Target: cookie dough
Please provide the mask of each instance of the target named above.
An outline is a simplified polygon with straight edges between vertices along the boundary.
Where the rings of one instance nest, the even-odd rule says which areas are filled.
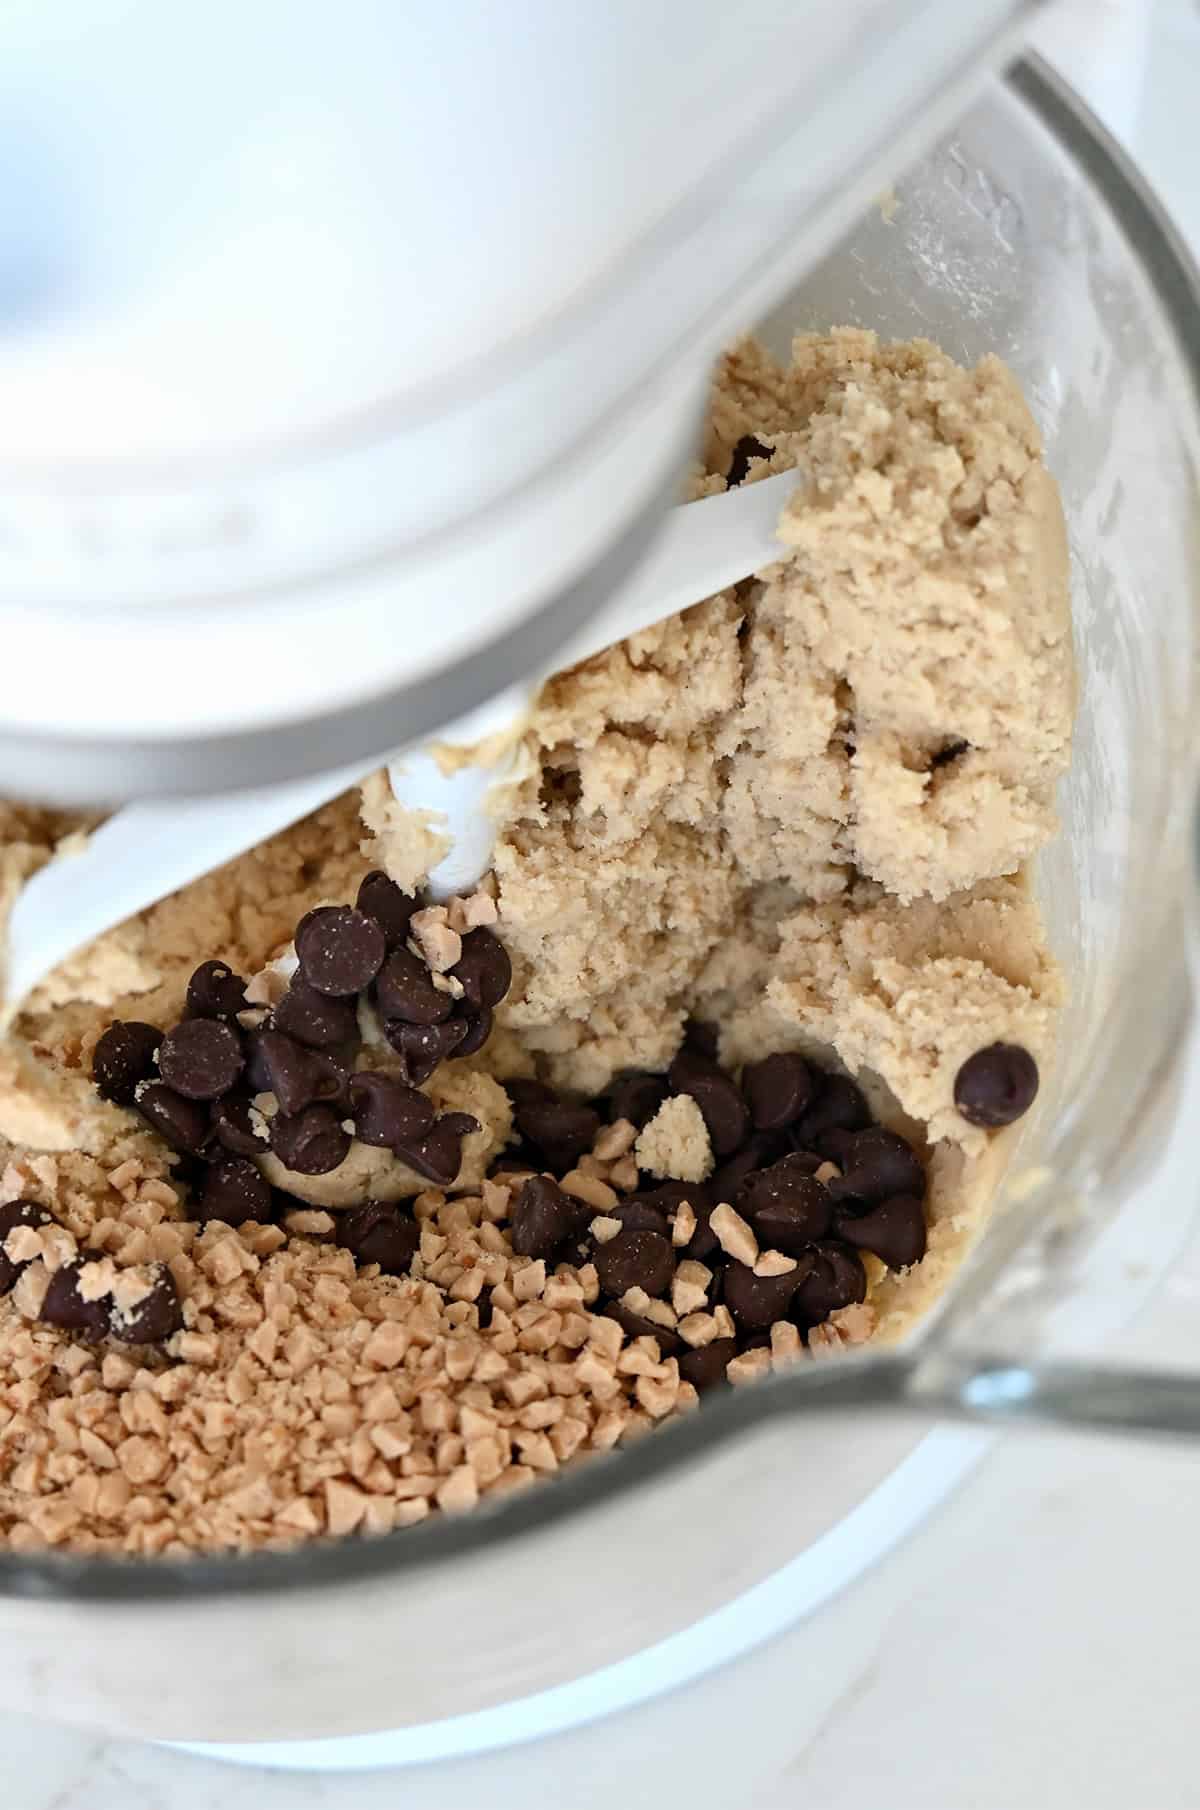
[[[491,888],[514,977],[485,1047],[423,1083],[438,1109],[473,1115],[455,1183],[438,1191],[390,1151],[360,1143],[327,1175],[298,1175],[267,1154],[261,1169],[297,1203],[282,1225],[196,1225],[190,1171],[134,1111],[100,1100],[90,1079],[93,1047],[114,1018],[176,1024],[190,973],[205,958],[255,977],[264,1009],[289,977],[294,926],[315,903],[350,900],[372,866],[411,890],[444,849],[437,826],[398,809],[382,777],[112,932],[47,980],[0,1048],[0,1199],[45,1206],[79,1249],[172,1273],[184,1322],[166,1350],[93,1346],[31,1318],[62,1260],[60,1235],[21,1225],[5,1260],[26,1262],[19,1289],[0,1296],[0,1530],[10,1543],[143,1552],[284,1543],[322,1532],[382,1531],[514,1486],[694,1404],[709,1346],[713,1376],[740,1381],[806,1353],[795,1326],[780,1320],[726,1366],[734,1327],[724,1303],[706,1311],[704,1263],[677,1270],[677,1313],[633,1279],[618,1322],[599,1313],[596,1265],[554,1267],[521,1253],[509,1220],[523,1179],[510,1095],[500,1083],[536,1078],[589,1101],[629,1068],[666,1073],[692,1019],[714,1027],[725,1068],[793,1049],[858,1080],[878,1118],[914,1142],[927,1166],[927,1255],[905,1270],[867,1258],[868,1295],[811,1328],[807,1352],[902,1335],[941,1292],[981,1227],[1007,1144],[955,1109],[954,1078],[965,1057],[991,1042],[1018,1043],[1047,1066],[1062,986],[1024,877],[1025,862],[1055,829],[1053,790],[1069,759],[1073,697],[1066,551],[1057,494],[1020,392],[996,359],[964,371],[929,343],[886,345],[864,331],[800,337],[787,367],[746,343],[722,361],[692,497],[795,468],[780,561],[759,575],[549,681],[533,713],[498,831]],[[542,1212],[591,1209],[608,1270],[622,1267],[620,1196],[643,1174],[701,1184],[716,1160],[696,1101],[676,1090],[640,1130],[618,1119],[539,1202]],[[356,1224],[360,1261],[330,1241],[349,1209],[406,1200],[419,1267],[403,1277],[372,1268],[370,1212]],[[81,823],[0,805],[0,893],[10,891]],[[694,1236],[697,1214],[683,1197],[667,1228],[677,1249]],[[749,1276],[768,1293],[791,1261],[776,1249]],[[689,1329],[679,1356],[662,1356],[654,1317]],[[373,1067],[385,1060],[378,1025],[360,1020]],[[660,1232],[639,1231],[641,1264],[659,1261]]]

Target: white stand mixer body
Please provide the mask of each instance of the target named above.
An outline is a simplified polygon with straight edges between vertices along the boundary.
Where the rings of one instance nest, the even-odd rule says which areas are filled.
[[[56,797],[99,797],[265,781],[379,752],[462,713],[551,653],[599,606],[650,536],[690,451],[712,356],[794,278],[868,194],[884,154],[929,131],[1009,38],[1020,0],[828,6],[789,0],[609,0],[602,6],[472,0],[441,8],[346,0],[333,11],[313,0],[211,0],[198,12],[137,0],[13,0],[0,14],[0,141],[11,180],[0,245],[0,620],[9,680],[0,719],[0,786]]]

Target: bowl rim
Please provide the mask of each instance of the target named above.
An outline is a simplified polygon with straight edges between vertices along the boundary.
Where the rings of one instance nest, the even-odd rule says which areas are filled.
[[[679,1468],[795,1410],[794,1378],[785,1389],[766,1381],[748,1390],[731,1391],[619,1454],[605,1454],[516,1496],[478,1507],[465,1517],[436,1516],[426,1524],[370,1539],[315,1540],[285,1551],[223,1552],[171,1556],[81,1555],[49,1549],[28,1554],[0,1550],[0,1597],[62,1604],[202,1601],[336,1587],[374,1578],[398,1576],[465,1559],[482,1548],[525,1539],[563,1517],[589,1514]],[[1007,73],[1004,85],[1094,184],[1155,292],[1193,393],[1193,406],[1200,419],[1200,272],[1169,216],[1129,157],[1068,86],[1038,57],[1030,54]],[[897,1361],[884,1353],[858,1360],[886,1369]],[[812,1405],[819,1411],[825,1392],[816,1388]]]

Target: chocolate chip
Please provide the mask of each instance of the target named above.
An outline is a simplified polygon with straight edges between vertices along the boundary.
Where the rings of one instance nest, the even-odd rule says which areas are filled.
[[[674,1252],[667,1238],[653,1231],[624,1230],[610,1240],[596,1246],[593,1259],[602,1291],[618,1300],[630,1287],[641,1287],[651,1297],[663,1294],[669,1286],[674,1270]]]
[[[969,743],[961,738],[955,738],[946,742],[929,760],[930,771],[939,769],[959,759],[969,748]]]
[[[564,1173],[572,1168],[580,1156],[590,1151],[601,1124],[599,1114],[591,1108],[551,1100],[520,1106],[515,1113],[515,1122],[522,1135],[538,1148],[549,1167]]]
[[[515,1111],[519,1110],[527,1106],[558,1102],[558,1096],[549,1086],[532,1077],[511,1077],[503,1082],[502,1085]]]
[[[61,1266],[52,1274],[39,1314],[40,1320],[77,1334],[87,1341],[96,1341],[106,1337],[110,1329],[109,1323],[111,1299],[108,1295],[96,1300],[85,1300],[79,1291],[79,1278],[84,1264],[102,1261],[104,1253],[94,1250],[83,1250],[75,1261]]]
[[[839,1129],[836,1129],[820,1133],[816,1139],[817,1150],[824,1161],[831,1161],[840,1167],[851,1160],[856,1140],[861,1133]]]
[[[251,1220],[264,1224],[272,1218],[272,1189],[254,1162],[245,1156],[233,1155],[214,1162],[209,1168],[196,1202],[196,1218],[202,1223],[217,1219],[235,1228]]]
[[[511,1239],[513,1250],[520,1256],[548,1259],[573,1229],[575,1216],[570,1203],[556,1182],[542,1175],[535,1175],[526,1180],[510,1212]]]
[[[661,1357],[665,1359],[683,1351],[683,1342],[674,1331],[628,1309],[619,1300],[598,1305],[596,1311],[616,1321],[631,1339],[642,1337],[651,1337],[657,1341]]]
[[[1032,1055],[1022,1046],[997,1042],[976,1052],[963,1063],[957,1073],[954,1089],[955,1104],[960,1114],[972,1124],[987,1128],[1005,1127],[1021,1117],[1033,1103],[1038,1091],[1039,1079],[1038,1067]]]
[[[781,1275],[758,1277],[752,1268],[739,1262],[730,1262],[724,1269],[722,1280],[722,1299],[740,1329],[751,1331],[766,1328],[786,1315],[801,1278],[799,1263],[792,1270]]]
[[[870,1251],[891,1269],[903,1269],[922,1260],[926,1252],[927,1236],[922,1199],[912,1194],[894,1196],[879,1203],[863,1214],[838,1213],[836,1220],[837,1237],[858,1248]]]
[[[404,945],[409,933],[410,921],[420,902],[416,896],[406,893],[381,870],[372,870],[364,879],[360,886],[356,902],[357,911],[372,919],[381,927],[389,951]]]
[[[766,1167],[785,1154],[789,1145],[786,1136],[777,1132],[758,1132],[752,1134],[736,1153],[715,1170],[706,1185],[708,1193],[715,1202],[725,1201],[733,1202],[747,1176],[758,1170]]]
[[[370,1201],[363,1205],[338,1215],[335,1235],[338,1244],[350,1250],[358,1262],[376,1264],[386,1274],[407,1275],[420,1244],[420,1228],[413,1217],[392,1204]]]
[[[855,1134],[850,1146],[838,1160],[844,1173],[828,1183],[829,1196],[836,1201],[858,1200],[866,1204],[877,1203],[895,1195],[912,1194],[922,1197],[925,1190],[925,1171],[910,1145],[896,1133],[876,1127]]]
[[[738,1342],[734,1337],[713,1339],[705,1346],[688,1350],[679,1355],[678,1363],[681,1380],[689,1382],[700,1394],[713,1387],[727,1383],[726,1364],[738,1354]]]
[[[162,1040],[162,1032],[155,1027],[136,1021],[114,1023],[98,1040],[93,1056],[93,1080],[102,1098],[126,1106],[133,1105],[137,1085],[153,1075],[155,1057]]]
[[[671,1226],[666,1213],[644,1197],[632,1196],[604,1210],[605,1216],[619,1220],[623,1228],[630,1231],[652,1231],[669,1240],[671,1234]],[[589,1217],[595,1217],[595,1209],[589,1209]]]
[[[632,1123],[640,1130],[653,1118],[668,1095],[667,1083],[663,1076],[644,1071],[630,1070],[616,1076],[607,1093],[607,1107],[610,1120],[624,1119]]]
[[[217,1141],[224,1150],[240,1156],[262,1155],[269,1146],[265,1134],[261,1136],[254,1131],[250,1115],[251,1105],[249,1096],[243,1093],[233,1092],[216,1101],[211,1109],[211,1124]]]
[[[696,1101],[707,1128],[714,1153],[718,1157],[729,1156],[742,1145],[750,1131],[749,1111],[737,1087],[725,1072],[686,1043],[669,1067],[668,1080],[673,1092],[689,1094]]]
[[[122,1310],[111,1304],[109,1312],[109,1329],[113,1337],[127,1343],[147,1344],[164,1342],[184,1325],[183,1313],[174,1277],[165,1262],[152,1265],[151,1291],[132,1307]]]
[[[354,1002],[325,996],[309,985],[302,975],[297,974],[271,1016],[271,1027],[310,1047],[328,1049],[339,1045],[357,1043],[360,1031]]]
[[[277,1030],[267,1029],[254,1034],[249,1041],[248,1071],[255,1090],[275,1093],[281,1113],[294,1115],[316,1101],[336,1102],[347,1096],[348,1078],[345,1070],[323,1051],[315,1051]]]
[[[828,1234],[833,1210],[829,1192],[808,1170],[804,1159],[789,1155],[770,1167],[750,1176],[739,1191],[736,1202],[737,1210],[751,1222],[761,1247],[796,1256]]]
[[[466,1035],[466,1020],[459,1018],[450,1018],[438,1025],[412,1025],[399,1020],[388,1020],[384,1026],[384,1034],[389,1044],[401,1057],[410,1083],[416,1086],[430,1077],[442,1061],[457,1053]]]
[[[271,1147],[285,1167],[297,1173],[309,1175],[325,1174],[338,1167],[345,1160],[350,1148],[351,1136],[343,1129],[340,1112],[326,1104],[312,1104],[293,1117],[278,1113],[269,1123]]]
[[[422,1138],[432,1127],[436,1117],[433,1105],[425,1095],[394,1077],[372,1071],[360,1071],[351,1078],[349,1085],[350,1110],[355,1122],[355,1134],[362,1143],[394,1150],[403,1141]]]
[[[814,1072],[813,1079],[819,1085],[816,1098],[790,1130],[797,1149],[812,1149],[821,1133],[832,1130],[859,1130],[867,1128],[872,1122],[869,1108],[862,1092],[848,1077],[829,1073],[821,1078]]]
[[[813,1096],[813,1082],[807,1063],[796,1052],[778,1052],[746,1067],[742,1076],[742,1086],[748,1101],[753,1124],[757,1130],[778,1130],[790,1125],[803,1114]]]
[[[453,1054],[464,1057],[477,1053],[485,1045],[493,1027],[493,1011],[487,1007],[482,1007],[475,1011],[465,1011],[460,1003],[448,1024],[461,1023],[466,1027],[466,1033]]]
[[[494,1008],[505,998],[511,984],[512,975],[511,960],[501,941],[489,929],[478,927],[467,932],[462,939],[462,956],[449,972],[463,985],[464,997],[477,1008]]]
[[[857,1252],[844,1245],[829,1241],[807,1252],[798,1261],[799,1282],[793,1301],[793,1313],[804,1325],[815,1325],[826,1319],[832,1312],[864,1300],[866,1293],[866,1274]]]
[[[419,1174],[441,1186],[449,1186],[456,1178],[462,1163],[462,1147],[465,1137],[480,1129],[479,1122],[472,1115],[449,1111],[437,1118],[431,1130],[419,1139],[406,1141],[396,1147],[395,1153]]]
[[[765,445],[752,435],[744,435],[735,444],[726,481],[729,488],[739,486],[748,475],[750,459],[766,459],[772,456],[773,449]]]
[[[387,952],[384,930],[375,919],[347,906],[319,908],[307,914],[296,930],[295,944],[300,970],[308,984],[321,994],[334,997],[346,997],[364,990],[375,977],[383,963]]]
[[[717,1063],[719,1048],[719,1027],[714,1023],[689,1017],[684,1026],[684,1045],[691,1049],[711,1063]]]
[[[389,955],[376,979],[375,988],[379,1008],[385,1020],[398,1019],[408,1023],[423,1025],[438,1024],[448,1017],[454,1002],[450,994],[439,990],[434,985],[429,969],[408,948],[399,948]]]
[[[247,1007],[244,981],[224,963],[214,960],[209,960],[200,965],[193,973],[187,987],[186,1002],[188,1015],[217,1019],[230,1019]]]
[[[141,1115],[172,1149],[185,1154],[200,1155],[213,1136],[209,1115],[201,1103],[186,1098],[160,1081],[151,1081],[140,1086],[137,1093],[136,1106]]]
[[[4,1243],[10,1233],[19,1227],[31,1227],[36,1229],[55,1223],[54,1215],[46,1208],[30,1201],[14,1200],[0,1205],[0,1295],[9,1292],[29,1260],[17,1263],[4,1252]]]
[[[183,1021],[163,1038],[158,1054],[158,1070],[168,1086],[188,1099],[208,1101],[231,1089],[241,1073],[245,1060],[238,1032],[225,1022],[195,1018]]]

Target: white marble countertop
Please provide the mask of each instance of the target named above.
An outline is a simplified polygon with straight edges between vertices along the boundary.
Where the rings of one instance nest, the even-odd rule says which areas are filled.
[[[871,1810],[882,1801],[899,1810],[1104,1810],[1141,1802],[1162,1810],[1196,1805],[1194,1592],[1200,1522],[1200,1454],[1183,1448],[1044,1434],[1001,1439],[960,1492],[919,1532],[823,1611],[736,1664],[644,1707],[532,1746],[398,1773],[304,1775],[257,1772],[0,1715],[0,1772],[5,1810],[352,1810],[412,1803],[426,1810],[483,1810],[552,1800],[570,1810],[599,1806],[727,1805],[728,1810]],[[1089,27],[1084,80],[1134,148],[1196,247],[1200,249],[1200,13],[1194,0],[1158,0],[1140,105],[1127,82],[1129,49],[1098,56]],[[1121,1347],[1122,1355],[1200,1366],[1200,1234]],[[1080,0],[1075,15],[1124,15],[1116,0]],[[1066,63],[1075,55],[1065,31],[1053,45]],[[1200,1091],[1189,1118],[1200,1125]]]

